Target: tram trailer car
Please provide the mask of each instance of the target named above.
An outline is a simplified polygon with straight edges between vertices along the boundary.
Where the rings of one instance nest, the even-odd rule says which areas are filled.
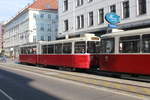
[[[24,45],[20,47],[19,52],[20,50],[19,55],[19,62],[22,63],[36,64],[38,63],[37,58],[38,58],[37,55],[38,57],[37,52],[37,47],[38,47],[36,43],[31,43]]]
[[[150,75],[150,28],[146,28],[144,29],[139,29],[135,30],[125,31],[114,33],[106,34],[101,36],[101,45],[102,49],[100,54],[98,56],[99,63],[100,69],[101,70],[103,71],[125,73],[135,74]]]
[[[40,42],[36,44],[32,45],[21,46],[20,49],[21,53],[20,54],[19,59],[21,63],[27,63],[34,64],[49,65],[63,67],[77,68],[84,69],[90,69],[92,66],[97,65],[96,61],[94,54],[98,52],[100,44],[100,38],[95,36],[92,34],[84,34],[86,35],[81,35],[81,37],[77,38],[73,38],[69,39],[59,40],[47,42]]]

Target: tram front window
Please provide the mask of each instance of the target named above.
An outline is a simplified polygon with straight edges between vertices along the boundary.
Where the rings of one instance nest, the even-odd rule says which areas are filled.
[[[122,53],[139,53],[140,51],[140,36],[129,36],[125,37],[122,37],[120,38],[120,42],[119,47],[120,45],[119,49],[119,52]]]
[[[144,35],[142,36],[142,40],[143,50],[142,48],[143,53],[150,53],[150,34],[146,34],[148,35]]]
[[[102,39],[102,45],[101,43],[102,47],[101,45],[102,49],[101,52],[104,53],[114,53],[114,39],[112,38],[108,38],[110,39]]]
[[[85,41],[80,41],[82,42],[75,42],[75,53],[86,53],[86,45]]]

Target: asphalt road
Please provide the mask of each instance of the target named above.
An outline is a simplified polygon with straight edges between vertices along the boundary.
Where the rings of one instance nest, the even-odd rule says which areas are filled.
[[[49,77],[39,74],[37,74],[25,71],[9,68],[0,67],[0,100],[143,100],[137,98],[119,93],[115,93],[103,90],[103,89],[97,87],[93,87],[86,85],[70,81],[67,80],[59,79],[53,77]]]

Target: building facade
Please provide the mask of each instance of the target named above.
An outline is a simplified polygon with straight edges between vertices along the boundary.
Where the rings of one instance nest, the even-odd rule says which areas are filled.
[[[59,28],[58,37],[64,37],[68,35],[76,35],[81,34],[87,32],[92,32],[98,35],[100,35],[106,33],[107,28],[108,24],[105,19],[105,15],[110,12],[114,12],[115,13],[121,17],[121,21],[119,24],[119,28],[124,29],[131,29],[135,28],[146,27],[150,26],[150,0],[59,0]]]
[[[0,53],[3,49],[3,38],[4,30],[3,23],[0,23]]]
[[[36,0],[33,4],[29,5],[21,11],[13,18],[6,22],[4,28],[5,28],[4,39],[4,48],[6,53],[11,56],[17,56],[18,54],[18,47],[21,45],[39,41],[48,41],[55,40],[58,29],[57,30],[58,24],[58,16],[57,5],[57,1],[55,0]]]

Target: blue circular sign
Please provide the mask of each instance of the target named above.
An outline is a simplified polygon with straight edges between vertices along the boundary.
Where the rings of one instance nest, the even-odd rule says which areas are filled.
[[[106,21],[111,24],[116,24],[120,22],[120,15],[119,17],[116,13],[110,12],[112,13],[107,13],[105,16]]]

